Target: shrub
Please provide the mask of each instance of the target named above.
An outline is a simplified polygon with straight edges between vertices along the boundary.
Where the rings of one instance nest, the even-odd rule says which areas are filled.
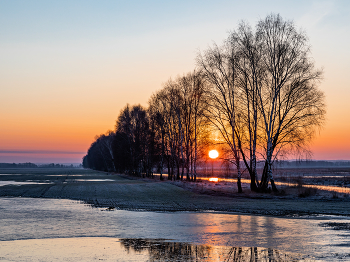
[[[304,190],[301,190],[298,195],[298,197],[307,197],[315,195],[317,193],[317,189],[315,188],[304,188]]]

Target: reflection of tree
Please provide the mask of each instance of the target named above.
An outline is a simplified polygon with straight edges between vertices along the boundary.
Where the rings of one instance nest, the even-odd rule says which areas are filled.
[[[210,251],[213,247],[206,245],[193,245],[188,243],[176,242],[167,242],[160,240],[134,239],[120,239],[122,245],[129,250],[130,248],[136,251],[136,252],[140,252],[144,250],[148,250],[150,257],[150,261],[202,261],[209,257],[210,257]]]
[[[220,246],[198,245],[188,243],[176,242],[167,242],[162,240],[142,239],[121,239],[120,242],[127,250],[131,249],[137,252],[149,251],[149,261],[205,261],[209,262],[220,261],[230,262],[257,261],[274,261],[278,262],[293,261],[297,259],[297,257],[272,248],[250,247],[230,247]]]
[[[227,254],[227,255],[224,261],[227,262],[236,261],[234,262],[253,261],[274,261],[278,262],[291,261],[297,260],[291,256],[291,254],[284,253],[278,250],[270,248],[250,247],[232,247]]]

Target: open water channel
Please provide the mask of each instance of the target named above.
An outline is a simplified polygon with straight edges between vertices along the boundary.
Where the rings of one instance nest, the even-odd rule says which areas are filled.
[[[0,198],[0,261],[165,261],[319,261],[350,261],[350,218],[330,216],[288,218],[208,212],[204,213],[188,212],[180,212],[168,213],[118,210],[92,207],[79,202],[60,199]]]

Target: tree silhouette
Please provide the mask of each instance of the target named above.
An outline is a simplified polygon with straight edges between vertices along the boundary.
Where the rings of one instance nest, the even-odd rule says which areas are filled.
[[[124,172],[132,175],[152,177],[155,168],[159,171],[161,180],[166,168],[169,179],[177,179],[196,180],[198,163],[205,162],[208,145],[215,140],[222,150],[222,159],[236,166],[238,192],[242,192],[241,177],[243,167],[249,171],[251,190],[267,191],[270,183],[273,190],[277,192],[272,171],[272,167],[275,160],[291,154],[309,154],[308,145],[318,129],[323,125],[326,111],[323,93],[318,87],[323,72],[315,68],[305,33],[297,30],[293,22],[283,20],[279,14],[272,14],[259,21],[254,28],[243,22],[236,28],[220,46],[215,44],[197,56],[197,70],[167,81],[162,88],[151,96],[147,108],[137,105],[124,107],[117,118],[115,130],[96,137],[83,160],[84,167],[111,172]],[[258,175],[257,162],[264,163],[262,173]]]

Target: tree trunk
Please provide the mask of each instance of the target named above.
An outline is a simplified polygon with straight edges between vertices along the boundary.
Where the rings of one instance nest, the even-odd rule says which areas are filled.
[[[278,192],[278,191],[275,185],[272,172],[272,144],[271,139],[268,143],[267,158],[267,177],[269,182],[270,180],[272,189],[274,192]]]
[[[180,180],[180,165],[179,161],[176,161],[177,172],[176,176],[176,180]]]
[[[251,183],[250,185],[251,191],[256,191],[254,192],[258,191],[258,188],[256,182],[257,178],[256,165],[256,159],[254,154],[251,161],[252,162],[251,167],[252,167],[251,169],[251,173],[250,175],[251,179]]]
[[[271,183],[272,190],[275,192],[278,192],[278,190],[276,186],[273,178],[272,169],[271,160],[270,163],[268,163],[267,175],[268,179]]]
[[[268,184],[267,165],[268,167],[267,159],[265,162],[263,171],[260,184],[259,185],[259,189],[264,190],[262,191],[267,190]]]
[[[251,191],[257,192],[258,190],[258,188],[256,184],[256,174],[252,172],[250,175],[251,180],[250,187]]]
[[[241,175],[240,164],[239,160],[240,159],[236,160],[237,172],[237,181],[238,193],[242,193],[243,191],[242,192],[241,179]]]
[[[168,180],[169,180],[173,179],[171,177],[171,172],[170,163],[169,156],[167,156],[167,160],[168,174]]]

